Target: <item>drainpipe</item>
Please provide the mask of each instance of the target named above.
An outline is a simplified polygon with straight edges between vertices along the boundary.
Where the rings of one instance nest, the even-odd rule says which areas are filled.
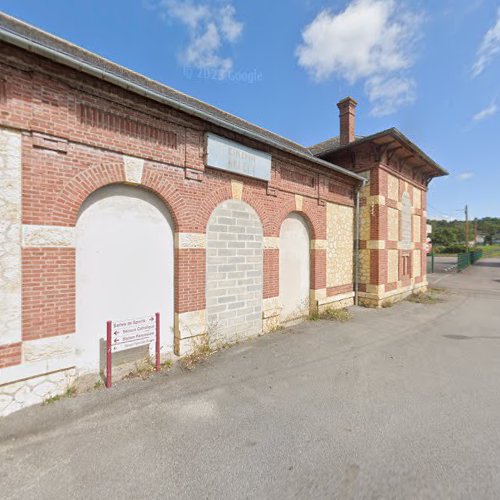
[[[355,306],[359,305],[359,282],[360,260],[360,190],[364,187],[366,183],[366,179],[363,179],[362,183],[358,185],[356,192],[356,218],[355,223],[356,227],[355,248],[354,264],[355,264],[354,282],[355,294]]]

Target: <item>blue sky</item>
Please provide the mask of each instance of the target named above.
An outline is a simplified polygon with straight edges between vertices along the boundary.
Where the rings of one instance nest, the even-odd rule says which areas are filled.
[[[500,32],[500,0],[215,0],[90,0],[75,2],[63,0],[0,0],[0,8],[5,12],[69,40],[116,62],[305,145],[311,145],[338,133],[337,101],[350,94],[358,101],[356,132],[363,136],[395,125],[451,173],[450,177],[431,182],[428,211],[430,217],[463,217],[457,210],[469,203],[471,217],[500,216]]]

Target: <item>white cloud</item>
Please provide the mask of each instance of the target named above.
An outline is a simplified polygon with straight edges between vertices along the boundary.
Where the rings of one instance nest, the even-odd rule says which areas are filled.
[[[472,76],[476,77],[481,74],[494,58],[500,54],[500,7],[497,12],[497,17],[494,26],[489,29],[484,36],[476,55],[476,59],[472,69]]]
[[[189,41],[188,45],[181,55],[182,62],[186,65],[202,69],[209,69],[217,71],[222,79],[232,67],[234,63],[230,57],[224,57],[220,53],[225,44],[235,43],[241,36],[244,24],[236,20],[236,10],[230,3],[214,2],[196,3],[191,0],[161,0],[159,6],[163,15],[167,17],[178,21],[185,25],[189,33]]]
[[[471,179],[471,178],[475,175],[471,172],[466,171],[461,173],[457,176],[459,180],[463,181]]]
[[[474,121],[480,121],[493,115],[497,113],[499,109],[496,103],[492,102],[490,105],[485,108],[474,115],[473,118]]]
[[[376,115],[390,114],[399,108],[414,101],[416,97],[416,86],[414,80],[406,74],[414,62],[414,45],[418,39],[423,16],[418,13],[407,10],[402,3],[395,0],[353,0],[342,12],[334,13],[330,10],[323,10],[302,32],[303,41],[296,51],[299,65],[306,69],[316,81],[323,81],[332,76],[340,76],[352,84],[364,79],[366,93],[372,105],[372,113]]]

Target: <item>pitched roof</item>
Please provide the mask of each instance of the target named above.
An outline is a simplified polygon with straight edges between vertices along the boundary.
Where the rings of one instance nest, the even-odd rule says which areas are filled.
[[[369,142],[374,142],[379,145],[388,145],[392,142],[398,143],[409,151],[413,155],[424,161],[430,168],[434,177],[448,175],[448,171],[442,167],[433,160],[416,145],[405,135],[396,128],[391,128],[366,136],[357,136],[353,142],[341,146],[339,137],[334,137],[326,141],[310,147],[309,150],[318,157],[324,157],[331,153],[343,151],[347,150],[355,146]]]
[[[362,177],[339,166],[316,157],[305,147],[297,143],[192,97],[110,61],[80,47],[5,14],[0,12],[0,39],[14,45],[75,69],[168,105],[221,127],[295,155],[314,163],[362,181]]]
[[[335,136],[324,141],[314,145],[308,148],[311,153],[316,156],[320,156],[323,154],[334,151],[341,146],[340,141],[340,136]],[[364,137],[362,136],[355,136],[355,141]]]

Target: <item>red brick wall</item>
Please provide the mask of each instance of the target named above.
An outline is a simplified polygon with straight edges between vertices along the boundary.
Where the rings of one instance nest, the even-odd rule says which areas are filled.
[[[145,159],[142,187],[155,193],[169,209],[177,232],[204,233],[210,215],[217,204],[231,197],[231,179],[244,182],[243,200],[254,208],[261,220],[265,237],[279,237],[281,223],[289,213],[296,210],[296,194],[303,196],[302,214],[309,223],[312,239],[326,238],[326,201],[353,206],[355,182],[350,178],[214,126],[158,103],[151,104],[149,100],[0,42],[0,70],[5,81],[3,98],[0,102],[0,125],[23,132],[22,173],[22,224],[49,225],[75,227],[82,204],[91,193],[106,185],[125,182],[123,154]],[[22,251],[23,309],[23,340],[73,333],[75,329],[75,250],[66,248],[27,248]],[[268,183],[204,167],[205,137],[206,132],[214,132],[249,146],[269,152],[273,157],[272,180]],[[175,309],[178,313],[205,309],[205,249],[177,249],[175,267]],[[266,249],[264,253],[264,298],[279,295],[279,251]],[[324,250],[313,250],[311,254],[311,288],[325,288],[326,256]],[[13,344],[0,350],[0,366],[21,362],[21,344]]]

